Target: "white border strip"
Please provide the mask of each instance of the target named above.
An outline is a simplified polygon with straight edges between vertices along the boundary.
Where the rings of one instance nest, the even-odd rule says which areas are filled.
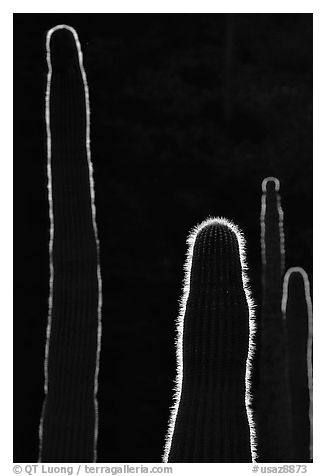
[[[174,1],[168,0],[151,3],[146,0],[137,1],[137,3],[132,0],[123,0],[116,4],[97,0],[88,4],[84,3],[76,4],[76,3],[59,0],[52,4],[45,4],[42,6],[40,2],[34,0],[27,4],[21,0],[14,0],[14,9],[16,12],[29,13],[37,13],[41,12],[50,13],[83,13],[87,14],[92,13],[104,14],[127,13],[190,13],[206,13],[210,14],[215,13],[221,14],[228,13],[242,13],[246,14],[250,13],[254,14],[261,13],[304,13],[319,10],[319,2],[313,1],[308,3],[304,0],[299,0],[295,3],[291,0],[276,0],[272,3],[268,3],[264,4],[255,0],[251,0],[245,3],[240,0],[232,0],[232,2],[214,2],[211,0],[205,0],[200,2],[192,0],[186,2],[183,0]]]
[[[46,41],[46,56],[48,68],[45,107],[45,115],[47,138],[47,154],[48,194],[50,226],[49,254],[50,270],[48,323],[47,323],[45,352],[44,371],[45,378],[44,385],[45,398],[39,430],[40,445],[39,450],[39,458],[41,458],[42,448],[43,426],[43,416],[48,389],[48,366],[49,344],[51,331],[53,299],[53,289],[54,275],[53,258],[54,220],[52,190],[51,147],[50,108],[50,102],[52,71],[50,42],[52,34],[56,31],[61,29],[65,29],[71,32],[74,38],[78,54],[80,69],[84,85],[86,112],[86,148],[89,173],[90,195],[92,214],[92,222],[97,250],[97,269],[98,291],[98,310],[97,308],[98,319],[96,366],[94,380],[94,405],[95,417],[94,440],[94,462],[96,462],[97,456],[98,422],[98,403],[97,399],[99,366],[100,356],[102,327],[101,320],[102,298],[102,282],[100,266],[100,253],[98,233],[96,221],[95,192],[90,145],[90,114],[89,93],[86,74],[83,65],[83,57],[80,42],[76,30],[70,26],[63,24],[54,27],[47,32]]]
[[[254,307],[254,302],[251,294],[247,272],[246,252],[244,235],[236,225],[231,221],[222,217],[209,217],[193,228],[188,236],[187,241],[188,246],[184,268],[183,292],[180,301],[179,315],[176,320],[176,337],[175,341],[177,366],[174,387],[173,403],[168,424],[168,428],[165,440],[165,445],[162,459],[164,463],[168,462],[176,420],[180,402],[182,390],[183,370],[183,335],[184,319],[190,288],[190,280],[193,251],[197,235],[203,228],[211,224],[216,223],[226,226],[234,232],[238,240],[239,250],[242,272],[242,280],[249,311],[249,346],[246,364],[246,377],[245,388],[246,386],[245,400],[248,420],[250,431],[250,438],[252,461],[255,462],[257,458],[257,445],[255,424],[251,407],[252,395],[251,389],[252,385],[251,378],[255,345],[254,340],[256,332],[256,325]]]
[[[284,277],[283,286],[282,307],[283,319],[286,319],[286,314],[288,295],[288,286],[290,278],[293,273],[299,273],[302,277],[304,283],[305,297],[307,306],[308,326],[307,349],[307,372],[308,380],[309,402],[310,439],[310,446],[309,444],[310,459],[313,459],[313,379],[312,356],[313,323],[312,301],[310,295],[310,285],[308,276],[305,270],[300,267],[293,267],[288,269]]]

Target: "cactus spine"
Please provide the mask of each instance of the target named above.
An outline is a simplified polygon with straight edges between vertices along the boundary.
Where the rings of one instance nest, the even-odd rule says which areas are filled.
[[[312,305],[310,295],[310,289],[309,280],[306,272],[300,267],[289,268],[284,277],[283,288],[282,311],[286,325],[288,341],[289,381],[291,400],[291,412],[293,432],[293,462],[308,462],[313,459],[312,452],[312,430],[313,426],[312,417]]]
[[[255,432],[250,407],[250,376],[253,347],[254,322],[253,305],[247,283],[243,236],[234,224],[223,218],[212,218],[203,222],[192,231],[188,240],[189,247],[185,267],[184,291],[177,323],[177,374],[173,408],[170,419],[163,458],[163,462],[249,462],[255,459]]]
[[[289,396],[287,380],[286,355],[286,337],[281,308],[285,249],[284,248],[283,215],[279,193],[280,185],[279,180],[273,177],[267,177],[262,183],[261,232],[262,265],[263,271],[262,280],[263,292],[260,328],[261,336],[259,371],[259,395],[257,401],[257,432],[259,460],[263,462],[286,462],[291,461],[291,438]]]
[[[81,49],[76,31],[68,25],[59,25],[48,31],[46,40],[48,71],[46,102],[48,192],[50,220],[50,285],[49,310],[45,356],[45,396],[40,425],[40,449],[39,460],[45,462],[96,462],[96,449],[98,426],[97,387],[101,331],[101,277],[99,261],[99,243],[95,215],[95,202],[92,166],[90,152],[90,118],[88,90]]]

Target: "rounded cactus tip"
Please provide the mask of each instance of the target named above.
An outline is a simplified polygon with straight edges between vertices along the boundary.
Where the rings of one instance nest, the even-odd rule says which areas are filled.
[[[231,237],[232,241],[236,242],[239,254],[243,275],[243,280],[247,295],[248,301],[252,302],[248,286],[249,281],[246,272],[247,268],[246,251],[246,244],[244,236],[240,229],[232,220],[222,217],[209,217],[193,228],[190,233],[187,240],[188,247],[187,258],[185,265],[186,273],[190,273],[191,264],[195,246],[196,240],[200,240],[207,233],[213,230],[217,232],[212,235],[216,237],[216,245],[219,243],[224,242],[226,236]]]
[[[304,287],[309,294],[309,279],[307,274],[305,270],[301,267],[290,267],[286,272],[284,276],[283,283],[283,300],[287,298],[288,291],[288,287],[293,283],[297,283],[301,282]]]
[[[262,190],[264,193],[268,191],[269,190],[275,190],[277,193],[280,189],[280,182],[278,178],[270,176],[263,179],[262,184]]]
[[[300,277],[297,275],[300,275],[304,281],[305,280],[308,279],[308,276],[305,270],[301,267],[297,267],[292,267],[288,269],[284,277],[284,280],[294,277]]]
[[[240,228],[231,220],[224,217],[209,217],[203,221],[192,229],[188,237],[187,242],[188,246],[187,257],[185,264],[186,278],[185,277],[186,289],[190,282],[190,273],[196,240],[201,238],[202,234],[214,229],[219,232],[215,234],[217,240],[216,245],[220,240],[224,241],[223,235],[226,236],[232,236],[231,240],[237,243],[242,272],[243,284],[249,308],[250,317],[254,319],[254,309],[255,305],[250,291],[249,280],[247,273],[248,267],[246,255],[246,243],[244,235]],[[183,303],[185,306],[186,297],[186,293],[184,293]]]
[[[57,69],[64,70],[69,64],[73,64],[78,61],[79,47],[78,35],[73,27],[66,25],[58,25],[48,31],[47,36],[47,46],[51,56],[52,65]]]
[[[227,229],[236,235],[236,236],[241,243],[243,239],[242,233],[236,224],[230,220],[226,218],[222,217],[209,217],[192,229],[188,238],[188,244],[192,244],[198,236],[200,234],[205,231],[207,231],[213,228],[216,229]]]
[[[283,313],[283,317],[285,317],[287,302],[289,293],[289,289],[291,285],[300,284],[303,286],[307,302],[309,306],[311,306],[310,289],[310,284],[308,275],[305,270],[301,267],[292,267],[287,270],[284,276],[283,283],[282,308]]]

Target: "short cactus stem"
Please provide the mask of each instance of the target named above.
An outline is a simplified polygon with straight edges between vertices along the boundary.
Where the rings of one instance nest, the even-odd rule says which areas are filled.
[[[288,270],[284,276],[282,305],[283,317],[286,325],[288,346],[288,367],[289,383],[291,399],[291,415],[293,431],[293,462],[308,462],[312,460],[312,431],[313,427],[312,414],[312,395],[313,391],[312,380],[312,304],[310,294],[310,287],[307,273],[301,267],[293,267]]]
[[[193,230],[188,240],[189,247],[185,268],[184,292],[177,324],[177,374],[173,408],[170,419],[163,460],[165,462],[252,462],[255,458],[255,430],[250,408],[250,376],[253,347],[254,322],[253,303],[249,292],[247,279],[243,236],[234,224],[223,218],[210,218],[202,223]]]

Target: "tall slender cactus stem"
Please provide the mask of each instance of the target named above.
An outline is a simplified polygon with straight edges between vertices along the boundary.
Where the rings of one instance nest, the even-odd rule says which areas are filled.
[[[39,460],[46,462],[95,462],[98,432],[98,403],[97,398],[101,332],[102,286],[99,253],[99,242],[96,218],[94,184],[90,145],[90,116],[89,93],[80,42],[75,29],[67,25],[58,25],[48,31],[46,39],[46,47],[48,71],[45,104],[45,114],[47,138],[47,160],[50,231],[49,249],[50,273],[49,305],[44,368],[45,378],[44,387],[45,397],[39,429],[40,442]]]

